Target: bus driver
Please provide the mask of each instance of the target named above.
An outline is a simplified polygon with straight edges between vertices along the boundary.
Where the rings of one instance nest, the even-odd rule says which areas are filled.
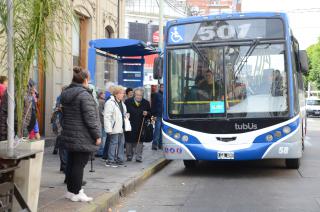
[[[198,96],[198,100],[203,100],[212,101],[213,99],[217,99],[217,96],[213,94],[214,91],[217,95],[218,87],[218,83],[213,80],[213,73],[209,70],[207,70],[205,74],[204,80],[199,83],[198,86],[198,92],[197,90]]]

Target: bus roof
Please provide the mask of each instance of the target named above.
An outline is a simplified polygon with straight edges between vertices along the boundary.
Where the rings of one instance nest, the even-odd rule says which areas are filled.
[[[204,16],[193,16],[185,18],[178,19],[170,21],[167,22],[167,27],[171,26],[171,25],[187,23],[198,22],[208,20],[215,20],[240,19],[259,18],[269,18],[280,17],[283,19],[287,19],[287,14],[282,12],[247,12],[243,13],[225,13],[212,15]]]

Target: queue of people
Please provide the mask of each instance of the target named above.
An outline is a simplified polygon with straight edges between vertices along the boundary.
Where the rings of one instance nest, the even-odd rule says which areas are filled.
[[[115,167],[122,166],[126,162],[134,160],[139,163],[143,162],[143,152],[144,142],[149,142],[153,139],[152,150],[162,149],[161,134],[162,104],[163,85],[160,86],[159,92],[152,94],[151,103],[144,98],[144,88],[140,87],[136,88],[125,88],[119,85],[109,87],[108,91],[104,92],[95,90],[94,86],[89,84],[90,79],[90,75],[88,71],[80,67],[74,67],[72,81],[69,85],[62,88],[61,93],[56,100],[51,119],[52,129],[56,136],[56,140],[53,152],[56,155],[59,151],[60,163],[60,171],[65,174],[65,181],[67,188],[67,192],[64,197],[75,202],[81,201],[82,202],[92,201],[92,198],[87,196],[82,187],[86,183],[83,179],[83,175],[84,169],[90,158],[95,155],[103,159],[106,166]],[[28,88],[24,98],[23,125],[21,135],[30,139],[40,139],[39,128],[37,117],[38,110],[37,103],[39,98],[35,82],[30,79],[28,83]],[[8,79],[4,76],[0,76],[0,140],[7,140],[7,134],[8,98],[7,89]]]
[[[161,85],[158,92],[153,94],[151,98],[151,103],[144,98],[144,88],[140,87],[132,89],[117,85],[110,86],[106,92],[97,91],[88,83],[90,79],[89,72],[79,67],[74,67],[73,72],[73,78],[71,84],[63,88],[61,93],[58,97],[53,111],[52,126],[57,136],[56,146],[53,154],[59,153],[61,164],[60,171],[65,173],[65,181],[67,188],[66,198],[72,201],[80,201],[84,202],[93,200],[87,196],[81,187],[86,183],[83,179],[83,172],[84,168],[92,156],[101,157],[107,167],[111,167],[115,168],[133,160],[139,163],[143,162],[143,152],[144,142],[149,142],[153,139],[152,149],[156,150],[162,148],[161,135],[162,101],[163,85]]]

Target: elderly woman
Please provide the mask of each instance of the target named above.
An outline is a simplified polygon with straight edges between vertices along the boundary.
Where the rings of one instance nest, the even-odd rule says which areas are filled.
[[[125,103],[127,107],[128,112],[130,115],[130,121],[132,129],[132,131],[126,133],[126,147],[127,161],[131,161],[133,157],[133,150],[135,147],[136,151],[136,162],[142,162],[143,143],[143,139],[138,135],[141,135],[140,131],[142,126],[143,118],[146,117],[144,118],[150,117],[150,104],[147,100],[143,98],[144,93],[144,89],[140,87],[134,89],[134,95],[133,97],[126,100]]]
[[[106,166],[117,167],[124,164],[124,145],[125,139],[124,135],[125,127],[125,117],[127,113],[126,105],[123,102],[124,97],[125,95],[125,91],[124,87],[120,86],[114,86],[112,89],[112,95],[105,105],[104,112],[104,124],[105,132],[109,135],[106,135],[110,138],[110,142],[108,152],[108,159],[106,162]]]

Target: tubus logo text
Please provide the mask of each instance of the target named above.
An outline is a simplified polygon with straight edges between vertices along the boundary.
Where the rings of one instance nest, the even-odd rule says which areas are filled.
[[[254,130],[258,129],[257,124],[251,123],[245,123],[239,124],[235,123],[235,129],[238,130]]]

